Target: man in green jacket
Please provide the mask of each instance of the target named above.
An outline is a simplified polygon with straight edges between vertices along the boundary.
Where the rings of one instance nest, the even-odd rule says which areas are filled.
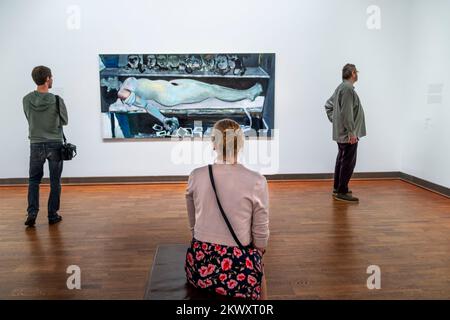
[[[25,223],[28,227],[33,227],[39,211],[39,188],[43,175],[43,167],[46,160],[48,160],[50,179],[50,185],[51,189],[48,202],[48,218],[49,224],[59,223],[62,219],[58,212],[60,206],[61,184],[61,177],[63,166],[63,161],[61,157],[61,150],[63,138],[61,127],[68,124],[68,114],[63,99],[59,98],[59,111],[56,102],[56,96],[49,92],[53,82],[51,70],[47,67],[43,66],[36,66],[32,72],[32,77],[37,86],[36,90],[29,93],[23,99],[23,108],[29,127],[30,153],[27,219]]]
[[[326,103],[325,107],[328,118],[333,125],[333,140],[337,142],[338,146],[338,153],[335,166],[333,195],[336,200],[348,202],[359,202],[358,198],[354,197],[348,187],[349,182],[356,164],[358,140],[366,135],[364,112],[358,96],[354,88],[354,84],[358,79],[358,72],[354,64],[347,64],[343,67],[342,76],[343,81],[337,88],[332,96]]]

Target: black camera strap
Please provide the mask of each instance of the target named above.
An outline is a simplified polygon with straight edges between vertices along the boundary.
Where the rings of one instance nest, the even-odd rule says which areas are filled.
[[[56,101],[56,105],[59,117],[60,126],[63,137],[64,142],[61,149],[61,155],[63,160],[72,160],[77,154],[77,146],[70,143],[67,143],[67,142],[63,129],[62,121],[63,121],[60,110],[60,104],[59,99],[60,99],[58,95],[55,95]]]
[[[60,111],[60,107],[59,96],[57,95],[55,95],[56,101],[56,107],[58,112],[60,125],[61,131],[63,136],[64,144],[66,144],[67,143],[65,135],[63,129],[62,121],[62,117]]]

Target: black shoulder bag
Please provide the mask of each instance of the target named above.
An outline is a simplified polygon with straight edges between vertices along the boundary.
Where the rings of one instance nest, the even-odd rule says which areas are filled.
[[[238,244],[239,248],[244,249],[248,248],[250,246],[246,247],[242,245],[242,244],[237,237],[225,213],[218,197],[215,185],[214,178],[212,170],[212,165],[208,165],[209,173],[210,178],[212,187],[214,191],[218,205],[218,206],[230,232],[235,242]]]
[[[67,141],[64,133],[62,124],[61,123],[62,118],[61,116],[60,109],[59,96],[55,94],[56,101],[56,105],[58,113],[60,120],[60,126],[62,133],[64,142],[61,148],[61,156],[62,160],[72,160],[77,154],[77,146],[70,143],[67,143]]]

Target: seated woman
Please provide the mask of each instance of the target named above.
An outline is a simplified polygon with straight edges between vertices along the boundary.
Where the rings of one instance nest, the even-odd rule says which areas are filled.
[[[269,232],[268,190],[266,178],[258,173],[250,170],[241,164],[237,163],[237,156],[243,145],[244,139],[243,133],[238,123],[228,118],[217,122],[214,126],[212,134],[213,146],[218,158],[213,165],[197,168],[190,174],[186,196],[189,221],[193,237],[191,245],[186,254],[185,270],[188,282],[194,287],[204,289],[222,295],[235,298],[256,299],[265,299],[265,280],[263,276],[263,268],[262,257],[268,242]]]

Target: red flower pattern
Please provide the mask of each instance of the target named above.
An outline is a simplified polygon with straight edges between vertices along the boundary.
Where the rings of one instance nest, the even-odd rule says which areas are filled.
[[[197,283],[200,288],[206,288],[206,283],[202,280],[198,280],[198,282]]]
[[[196,256],[196,260],[198,261],[202,260],[205,256],[203,252],[201,251],[197,251]]]
[[[254,276],[249,275],[247,279],[248,283],[252,286],[256,286],[255,285],[257,282],[256,278],[252,277]]]
[[[207,274],[210,275],[213,273],[214,273],[214,272],[216,268],[213,264],[208,264],[207,270]]]
[[[239,248],[235,247],[233,250],[233,254],[238,258],[240,258],[242,256],[242,252]]]
[[[241,274],[238,274],[236,278],[237,278],[238,281],[242,281],[246,279],[246,276],[244,274],[240,273]]]
[[[208,268],[206,266],[202,266],[199,270],[200,276],[202,277],[206,277],[208,274]]]
[[[226,295],[227,293],[227,292],[224,288],[220,287],[219,287],[215,289],[216,293],[220,294],[221,295]]]
[[[190,268],[186,268],[186,272],[188,280],[192,279],[192,274],[190,270],[188,269]]]
[[[194,263],[193,256],[191,253],[188,253],[187,256],[187,260],[190,266],[193,266]]]
[[[232,279],[227,282],[228,289],[233,289],[237,286],[238,282],[235,280]]]
[[[222,260],[221,267],[223,271],[227,271],[231,269],[232,265],[232,260],[228,258],[226,258]]]
[[[253,270],[253,265],[252,261],[248,258],[246,258],[246,267],[251,270]]]
[[[258,251],[252,248],[241,249],[241,248],[198,241],[193,241],[186,255],[185,269],[188,282],[195,287],[211,291],[221,295],[228,295],[236,298],[255,299],[259,299],[261,292],[261,286],[260,286],[262,266],[261,256]]]

